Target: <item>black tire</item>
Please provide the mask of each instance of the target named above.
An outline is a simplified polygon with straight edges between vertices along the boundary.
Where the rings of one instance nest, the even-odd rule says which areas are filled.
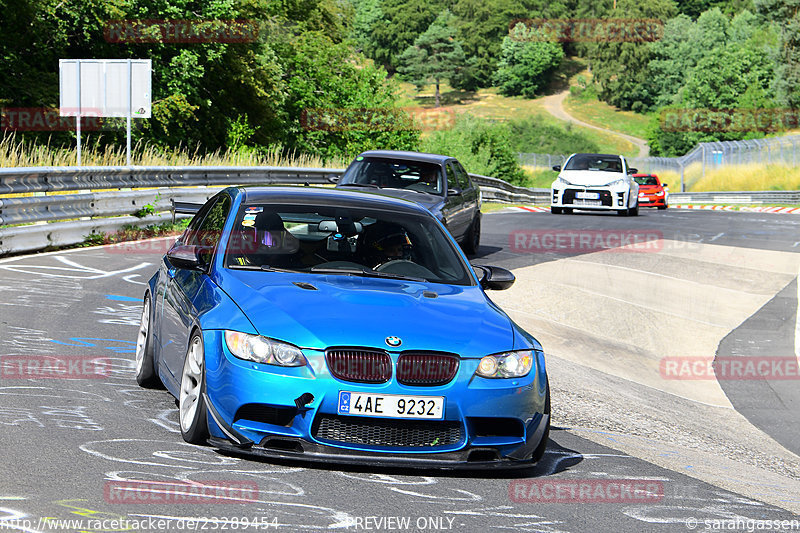
[[[620,216],[628,216],[629,210],[627,209],[623,209],[621,210],[617,210],[617,215]]]
[[[665,210],[667,209],[667,205],[662,205],[664,206],[658,206],[657,209],[660,210]]]
[[[205,380],[204,349],[202,338],[199,332],[195,332],[191,337],[181,376],[179,400],[179,423],[183,439],[188,443],[200,445],[205,444],[209,436],[207,421],[207,409],[203,398],[206,388]],[[192,368],[192,363],[196,364]]]
[[[155,368],[153,338],[152,329],[153,317],[152,299],[149,292],[147,292],[144,299],[135,355],[134,363],[137,383],[144,388],[159,388],[163,387],[162,383],[157,375]]]
[[[549,439],[550,425],[551,416],[549,416],[543,436],[541,441],[533,453],[531,459],[533,463],[535,463],[541,460],[546,450]],[[549,378],[547,384],[546,398],[544,414],[551,415],[551,410],[550,395]]]
[[[639,206],[637,203],[637,206],[633,208],[629,209],[629,215],[632,216],[638,216],[639,214]]]
[[[573,212],[573,208],[563,208],[563,213],[566,214],[572,214]]]
[[[561,207],[557,207],[551,206],[550,210],[551,214],[562,214],[563,211]]]
[[[480,244],[481,220],[480,213],[473,221],[468,231],[462,247],[467,255],[474,255],[478,252]]]

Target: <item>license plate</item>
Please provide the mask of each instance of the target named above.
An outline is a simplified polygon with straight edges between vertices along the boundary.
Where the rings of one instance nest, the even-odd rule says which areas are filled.
[[[596,192],[577,192],[575,196],[576,198],[580,199],[584,199],[595,200],[600,198],[600,193]]]
[[[577,206],[601,206],[602,202],[599,200],[576,200],[572,203]]]
[[[384,394],[364,393],[344,391],[339,391],[338,413],[342,415],[351,415],[379,417],[427,419],[444,419],[444,397],[419,396]]]

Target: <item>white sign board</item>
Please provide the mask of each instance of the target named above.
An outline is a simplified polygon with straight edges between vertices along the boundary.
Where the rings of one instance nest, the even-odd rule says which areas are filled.
[[[151,118],[151,59],[63,59],[59,61],[60,78],[60,116],[82,116],[127,117],[130,103],[130,117],[135,118]],[[80,85],[78,81],[78,72],[80,72]]]

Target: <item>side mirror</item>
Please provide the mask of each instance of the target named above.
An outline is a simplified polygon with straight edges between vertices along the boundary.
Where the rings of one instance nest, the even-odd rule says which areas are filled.
[[[552,165],[552,170],[558,172],[562,171],[561,170],[561,166],[559,165],[554,165],[553,167]]]
[[[638,173],[638,169],[636,168],[628,168],[627,174],[636,174]]]
[[[471,265],[484,273],[479,276],[479,282],[484,289],[491,290],[505,290],[511,287],[515,281],[515,275],[506,269],[501,267],[480,265]]]
[[[181,245],[174,245],[167,253],[167,257],[170,262],[178,268],[190,270],[198,270],[202,268],[205,263],[202,258],[202,255],[207,255],[210,251],[208,248],[191,245]]]
[[[456,187],[457,188],[449,188],[447,191],[447,195],[450,196],[457,196],[462,194],[462,190],[461,189]]]
[[[340,175],[329,175],[327,176],[326,177],[327,181],[334,184],[338,183],[341,177]]]
[[[666,188],[667,186],[668,188],[668,184],[666,183],[662,183],[662,187]]]

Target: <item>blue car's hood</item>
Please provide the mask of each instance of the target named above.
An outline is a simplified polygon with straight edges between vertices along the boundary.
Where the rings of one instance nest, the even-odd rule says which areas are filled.
[[[323,349],[332,346],[359,346],[388,348],[385,343],[386,336],[398,336],[403,340],[399,350],[437,350],[457,353],[465,357],[476,357],[513,348],[514,336],[510,319],[485,296],[480,288],[341,275],[316,275],[228,270],[222,278],[222,287],[242,309],[261,335],[286,341],[305,348]],[[291,282],[310,282],[317,290],[302,289]],[[437,298],[423,296],[423,290],[437,293]]]

